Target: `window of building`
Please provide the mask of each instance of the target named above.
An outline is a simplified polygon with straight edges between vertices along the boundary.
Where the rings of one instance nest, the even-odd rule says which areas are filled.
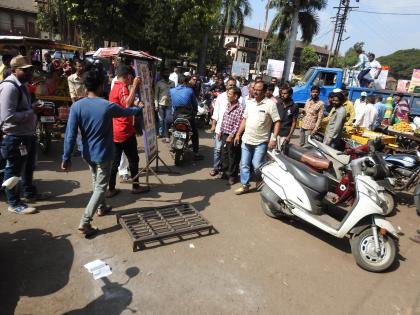
[[[13,18],[13,24],[14,28],[25,30],[25,20],[24,16],[20,15],[14,15]]]
[[[237,39],[237,37],[233,37],[233,41],[236,45]]]
[[[11,28],[11,16],[9,13],[5,12],[0,12],[0,29],[2,30],[9,31]]]

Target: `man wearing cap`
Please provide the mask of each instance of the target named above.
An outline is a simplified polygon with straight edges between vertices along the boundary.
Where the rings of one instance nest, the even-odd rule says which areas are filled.
[[[0,85],[0,122],[1,130],[4,136],[1,146],[1,152],[2,156],[6,161],[6,165],[4,173],[4,180],[14,177],[21,177],[21,185],[23,192],[23,201],[32,202],[49,197],[46,195],[37,194],[36,188],[33,184],[33,174],[35,167],[37,139],[35,133],[37,118],[36,114],[41,110],[41,105],[37,104],[32,106],[30,96],[26,84],[32,79],[33,71],[33,67],[26,57],[22,56],[16,56],[11,61],[11,68],[12,74],[5,79]],[[22,202],[19,190],[17,186],[11,189],[5,189],[7,200],[9,205],[8,210],[17,214],[28,214],[36,212],[36,209]]]
[[[354,103],[355,116],[357,117],[361,115],[365,108],[367,103],[366,102],[367,93],[366,91],[362,91],[360,97],[361,98],[356,99]]]

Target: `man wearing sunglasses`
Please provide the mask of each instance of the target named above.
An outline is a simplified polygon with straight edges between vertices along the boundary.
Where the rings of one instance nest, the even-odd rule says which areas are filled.
[[[4,181],[13,177],[21,177],[21,184],[20,186],[23,190],[23,201],[20,197],[19,185],[10,189],[6,188],[5,190],[9,206],[8,210],[17,214],[28,214],[36,212],[36,208],[28,206],[24,201],[31,203],[41,199],[45,199],[46,195],[37,194],[36,188],[33,184],[33,173],[35,168],[36,142],[35,129],[37,122],[37,118],[36,114],[42,110],[41,104],[32,105],[30,96],[27,87],[27,83],[31,81],[33,73],[33,67],[26,57],[22,56],[16,56],[11,61],[11,68],[12,74],[5,79],[0,85],[0,124],[3,137],[1,148],[2,157],[6,160],[6,165],[4,173]]]

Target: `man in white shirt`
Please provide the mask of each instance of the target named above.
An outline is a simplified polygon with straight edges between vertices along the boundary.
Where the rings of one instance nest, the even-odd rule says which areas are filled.
[[[368,75],[367,75],[374,83],[375,89],[380,89],[380,87],[377,81],[382,70],[382,66],[381,65],[375,58],[375,54],[371,53],[369,53],[368,56],[370,64],[370,71]]]
[[[356,120],[354,124],[356,126],[358,126],[369,130],[373,130],[373,128],[375,121],[377,113],[376,112],[374,104],[376,99],[375,100],[375,96],[371,95],[367,98],[366,106],[362,107],[361,107],[357,115],[357,111],[356,113]]]
[[[174,72],[170,74],[169,79],[169,80],[174,82],[176,88],[178,86],[179,74],[178,76],[179,71],[178,68],[174,68]]]
[[[279,98],[280,96],[280,91],[278,86],[278,82],[277,78],[273,77],[272,77],[270,81],[271,82],[269,83],[274,85],[274,90],[273,95],[275,98]]]
[[[366,100],[367,94],[364,90],[363,92],[361,92],[360,98],[356,99],[354,103],[355,116],[357,116],[359,112],[360,112],[365,109],[366,104]]]
[[[249,185],[252,167],[257,176],[257,187],[260,180],[259,168],[264,162],[267,149],[274,149],[277,144],[277,137],[280,131],[280,117],[275,103],[265,97],[267,86],[264,82],[256,82],[254,88],[254,99],[249,100],[245,109],[240,127],[235,137],[234,142],[237,146],[240,142],[242,133],[240,173],[241,186],[234,193],[238,195],[245,193],[249,191]]]
[[[232,78],[227,81],[226,87],[226,91],[218,95],[215,102],[214,109],[212,117],[212,123],[211,132],[214,132],[215,134],[214,157],[213,168],[210,172],[210,176],[214,176],[218,174],[221,168],[221,148],[222,144],[221,135],[221,126],[224,114],[228,106],[229,102],[227,95],[227,91],[232,88],[236,86],[236,80]],[[243,104],[243,100],[241,96],[238,100],[238,104]]]
[[[352,67],[350,68],[354,69],[356,68],[360,68],[360,73],[359,73],[357,78],[361,87],[367,87],[370,82],[370,81],[365,79],[365,76],[369,73],[370,69],[369,59],[361,48],[359,48],[355,51],[358,55],[358,63]]]

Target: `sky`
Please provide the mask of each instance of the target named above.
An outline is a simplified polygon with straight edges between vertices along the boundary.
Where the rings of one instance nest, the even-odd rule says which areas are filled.
[[[365,42],[365,51],[375,53],[377,57],[390,54],[399,49],[420,48],[420,16],[395,15],[398,13],[416,13],[420,14],[420,0],[361,0],[358,2],[351,0],[351,6],[358,6],[360,10],[378,12],[389,12],[395,14],[389,15],[383,15],[371,14],[353,11],[349,15],[346,25],[346,32],[342,38],[351,37],[342,42],[340,52],[342,54],[355,43],[361,41]],[[319,16],[321,23],[320,31],[314,37],[312,43],[321,46],[330,45],[332,37],[332,30],[334,26],[330,18],[336,15],[339,0],[327,0],[328,4],[327,8],[319,12]],[[252,15],[246,19],[245,25],[255,28],[263,28],[264,24],[265,6],[266,0],[249,0],[253,10]],[[275,10],[270,10],[267,29],[272,19],[275,14]]]

